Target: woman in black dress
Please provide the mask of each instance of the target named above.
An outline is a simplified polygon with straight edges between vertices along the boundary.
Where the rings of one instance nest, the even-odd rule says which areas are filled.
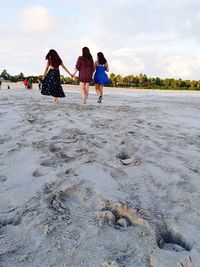
[[[61,97],[65,97],[65,95],[62,88],[60,80],[60,75],[59,66],[63,66],[62,67],[72,78],[72,75],[67,69],[64,65],[61,59],[58,54],[55,50],[51,49],[46,56],[47,64],[45,69],[44,74],[42,78],[43,82],[42,87],[41,94],[46,95],[50,95],[54,97],[54,101],[57,105],[58,101],[58,98]]]

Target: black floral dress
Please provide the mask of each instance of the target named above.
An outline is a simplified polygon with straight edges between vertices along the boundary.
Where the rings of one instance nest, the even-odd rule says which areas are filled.
[[[61,85],[60,78],[60,74],[59,69],[49,69],[49,70],[43,82],[42,87],[41,94],[46,95],[50,95],[54,97],[65,97],[65,95]]]

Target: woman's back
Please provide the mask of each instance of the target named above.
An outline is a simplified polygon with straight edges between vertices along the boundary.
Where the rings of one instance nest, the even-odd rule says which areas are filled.
[[[106,67],[105,65],[100,65],[98,64],[96,68],[96,71],[101,72],[105,72],[107,68]]]
[[[106,64],[102,65],[98,64],[98,62],[94,63],[96,64],[96,71],[94,77],[94,83],[99,84],[109,84],[109,80],[107,74],[106,75],[107,66]]]
[[[92,59],[90,60],[86,60],[81,56],[80,56],[77,61],[76,66],[76,68],[79,72],[79,81],[82,82],[88,82],[90,83],[92,79],[92,77],[94,70],[94,64]]]

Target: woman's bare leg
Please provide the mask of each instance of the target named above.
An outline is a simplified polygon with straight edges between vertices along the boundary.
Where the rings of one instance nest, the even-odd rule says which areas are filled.
[[[97,103],[101,103],[103,96],[103,86],[105,85],[99,85],[99,98],[97,102]]]
[[[100,91],[100,96],[103,97],[103,89],[104,85],[100,85],[99,89]]]
[[[98,98],[99,98],[100,94],[100,87],[99,89],[100,85],[99,84],[95,84],[95,87]]]
[[[84,101],[85,104],[86,101],[86,94],[85,87],[85,83],[81,82],[80,83],[81,91],[81,95]]]
[[[89,93],[89,83],[85,83],[85,87],[86,99],[87,100]]]

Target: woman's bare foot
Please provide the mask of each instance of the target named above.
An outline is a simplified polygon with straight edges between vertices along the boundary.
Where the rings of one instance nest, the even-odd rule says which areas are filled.
[[[85,95],[83,98],[83,103],[86,104],[87,97]]]
[[[54,98],[54,103],[57,104],[59,103],[58,98]]]

